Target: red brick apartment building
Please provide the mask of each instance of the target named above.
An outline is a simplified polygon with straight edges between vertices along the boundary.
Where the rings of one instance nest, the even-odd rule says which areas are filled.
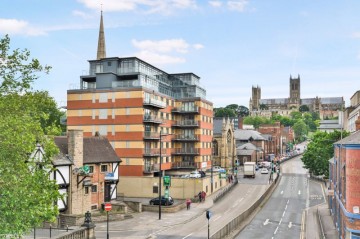
[[[360,238],[360,183],[359,185],[360,177],[360,118],[356,122],[356,127],[357,131],[349,136],[339,141],[334,144],[334,157],[330,161],[329,180],[330,178],[329,197],[329,207],[337,229],[341,238],[345,239],[350,238]]]
[[[67,91],[67,121],[68,129],[82,129],[85,136],[93,136],[97,134],[107,137],[122,162],[119,172],[121,176],[144,177],[158,177],[160,161],[161,168],[167,174],[181,170],[205,169],[211,167],[211,161],[213,126],[213,104],[206,99],[206,90],[200,86],[200,77],[192,73],[169,74],[136,57],[106,57],[105,50],[105,41],[103,23],[103,17],[101,17],[97,59],[89,61],[89,73],[80,77],[80,87]]]

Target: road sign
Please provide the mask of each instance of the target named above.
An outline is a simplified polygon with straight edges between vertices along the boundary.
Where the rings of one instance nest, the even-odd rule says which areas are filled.
[[[105,203],[105,205],[104,209],[107,211],[111,211],[112,207],[112,204],[110,203]]]

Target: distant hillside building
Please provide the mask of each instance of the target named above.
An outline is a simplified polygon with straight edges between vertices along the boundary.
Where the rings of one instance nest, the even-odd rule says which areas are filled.
[[[271,117],[274,113],[286,116],[290,115],[291,111],[298,110],[300,106],[305,105],[309,107],[310,111],[319,113],[321,119],[328,117],[334,117],[338,116],[338,110],[344,109],[345,103],[342,97],[326,97],[320,98],[317,96],[314,98],[307,98],[301,99],[301,89],[300,76],[293,78],[290,74],[289,85],[289,98],[261,99],[261,88],[258,86],[252,88],[252,97],[250,98],[249,107],[250,115],[254,116],[258,115],[260,116]]]

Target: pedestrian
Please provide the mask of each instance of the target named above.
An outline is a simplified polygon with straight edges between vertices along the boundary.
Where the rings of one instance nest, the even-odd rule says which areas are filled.
[[[201,197],[204,202],[205,200],[206,194],[203,190],[201,193]]]
[[[187,200],[186,198],[186,202],[187,210],[189,210],[190,209],[191,201],[192,200],[188,198]]]
[[[202,194],[201,190],[198,194],[199,200],[199,202],[202,202]]]

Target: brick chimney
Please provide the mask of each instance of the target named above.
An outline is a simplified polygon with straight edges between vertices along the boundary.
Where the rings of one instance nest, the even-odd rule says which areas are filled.
[[[68,153],[74,163],[74,166],[78,168],[79,167],[83,166],[83,132],[82,130],[74,129],[69,129],[68,132]]]
[[[357,120],[355,122],[356,131],[359,131],[360,129],[360,115]]]

